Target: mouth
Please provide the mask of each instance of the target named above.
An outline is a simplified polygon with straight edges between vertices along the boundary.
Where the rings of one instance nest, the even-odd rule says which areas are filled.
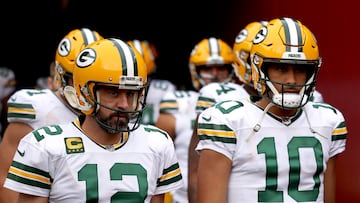
[[[280,93],[281,94],[299,94],[299,91],[297,90],[285,90]]]

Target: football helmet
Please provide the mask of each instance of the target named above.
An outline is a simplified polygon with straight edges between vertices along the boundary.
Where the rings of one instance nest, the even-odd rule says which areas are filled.
[[[312,32],[304,25],[299,21],[295,19],[285,17],[271,20],[266,27],[261,28],[261,29],[254,38],[252,47],[250,52],[251,56],[252,76],[254,87],[257,91],[270,101],[276,105],[286,109],[294,109],[299,108],[306,104],[311,97],[314,91],[317,77],[321,64],[321,59],[316,39]],[[300,65],[306,69],[307,76],[305,84],[297,84],[293,86],[301,86],[302,88],[299,93],[285,93],[277,91],[274,86],[275,82],[270,80],[267,74],[267,67],[271,64],[291,64]],[[283,87],[290,84],[276,83]]]
[[[241,82],[252,85],[252,80],[250,60],[250,52],[252,44],[252,42],[255,36],[260,29],[267,24],[267,21],[256,21],[250,23],[246,25],[246,27],[241,30],[236,37],[233,46],[233,50],[235,54],[236,58],[236,59],[233,65],[234,65],[235,74]]]
[[[72,73],[76,58],[79,52],[87,45],[95,41],[103,38],[99,33],[93,30],[86,28],[79,29],[75,29],[71,31],[62,39],[58,45],[55,56],[55,72],[56,72],[55,76],[57,83],[58,87],[64,87],[68,85],[68,80],[72,78]]]
[[[198,91],[202,86],[206,85],[205,82],[199,73],[201,67],[203,67],[215,65],[224,66],[228,67],[229,74],[226,80],[220,82],[226,82],[231,80],[233,75],[234,70],[231,64],[235,61],[235,56],[231,47],[225,42],[221,39],[212,37],[201,40],[198,44],[197,43],[191,52],[189,60],[189,67],[191,75],[191,78],[193,86]]]
[[[141,54],[135,49],[130,46],[125,42],[121,40],[113,38],[99,40],[85,47],[79,54],[76,60],[73,72],[73,86],[67,86],[64,90],[65,95],[70,104],[74,107],[81,110],[86,115],[94,115],[97,121],[107,132],[115,134],[124,131],[131,131],[137,128],[140,122],[143,108],[145,107],[144,101],[146,100],[147,80],[147,72],[146,65]],[[96,89],[99,85],[115,87],[119,89],[133,90],[135,101],[132,106],[132,111],[127,111],[118,109],[114,109],[101,104],[101,100],[97,94]],[[114,111],[118,114],[129,114],[133,120],[130,123],[134,125],[127,128],[129,129],[120,129],[117,127],[114,128],[108,124],[100,121],[97,117],[97,113],[100,106]]]
[[[142,55],[147,66],[147,71],[148,75],[150,75],[156,72],[156,62],[157,52],[155,46],[147,41],[148,40],[139,40],[136,39],[128,41],[129,44],[135,48],[136,48],[136,50],[140,52],[141,56]]]

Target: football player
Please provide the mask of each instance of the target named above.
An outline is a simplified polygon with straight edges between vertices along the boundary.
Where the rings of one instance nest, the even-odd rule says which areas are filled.
[[[331,202],[335,200],[335,162],[337,155],[345,150],[347,131],[344,118],[341,112],[333,106],[323,103],[314,103],[310,99],[314,90],[321,62],[317,42],[312,32],[298,20],[285,17],[271,20],[255,37],[250,54],[254,87],[261,96],[261,100],[222,101],[200,113],[197,131],[200,141],[196,149],[200,153],[198,173],[198,203],[273,202]]]
[[[59,88],[54,92],[49,89],[37,90],[39,89],[21,89],[16,92],[9,98],[7,103],[8,107],[8,112],[7,117],[9,124],[5,130],[3,139],[0,145],[0,159],[2,163],[0,166],[0,202],[9,202],[16,201],[18,194],[3,187],[4,182],[13,157],[20,139],[33,130],[46,125],[65,123],[69,122],[77,118],[81,113],[77,110],[71,107],[66,100],[63,93],[63,88],[67,85],[72,85],[72,72],[76,56],[86,45],[102,38],[97,32],[86,28],[72,30],[65,35],[63,39],[59,42],[56,52],[55,57],[57,79]]]
[[[4,187],[20,192],[19,201],[30,202],[128,202],[164,203],[164,193],[179,188],[183,183],[172,140],[167,133],[151,125],[141,125],[141,116],[148,83],[146,65],[140,53],[121,40],[112,38],[97,41],[85,47],[78,55],[73,72],[73,86],[66,86],[65,93],[71,105],[80,110],[86,118],[65,124],[57,124],[45,126],[30,133],[21,140],[10,169]]]

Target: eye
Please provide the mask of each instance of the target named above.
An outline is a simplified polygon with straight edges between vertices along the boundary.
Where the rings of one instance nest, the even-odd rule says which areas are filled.
[[[112,90],[108,92],[110,93],[109,94],[115,97],[116,96],[119,94],[117,90]]]
[[[128,91],[127,94],[128,97],[133,97],[135,94],[135,92],[133,91]]]
[[[102,87],[98,89],[102,89],[106,95],[108,95],[112,97],[115,97],[119,95],[119,90],[116,88],[112,88],[108,86],[106,87]]]
[[[287,65],[283,64],[276,64],[276,67],[277,71],[281,72],[285,72],[289,70],[289,67]]]
[[[308,69],[309,68],[303,65],[297,65],[299,66],[295,66],[295,68],[294,68],[296,72],[301,73],[306,73]]]

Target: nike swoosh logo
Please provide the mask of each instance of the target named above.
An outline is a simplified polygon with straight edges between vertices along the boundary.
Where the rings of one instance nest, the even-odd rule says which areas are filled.
[[[205,116],[201,117],[206,121],[210,121],[211,120],[211,116],[207,117],[203,117]]]
[[[17,151],[22,158],[25,154],[25,151],[21,152],[17,149]]]

